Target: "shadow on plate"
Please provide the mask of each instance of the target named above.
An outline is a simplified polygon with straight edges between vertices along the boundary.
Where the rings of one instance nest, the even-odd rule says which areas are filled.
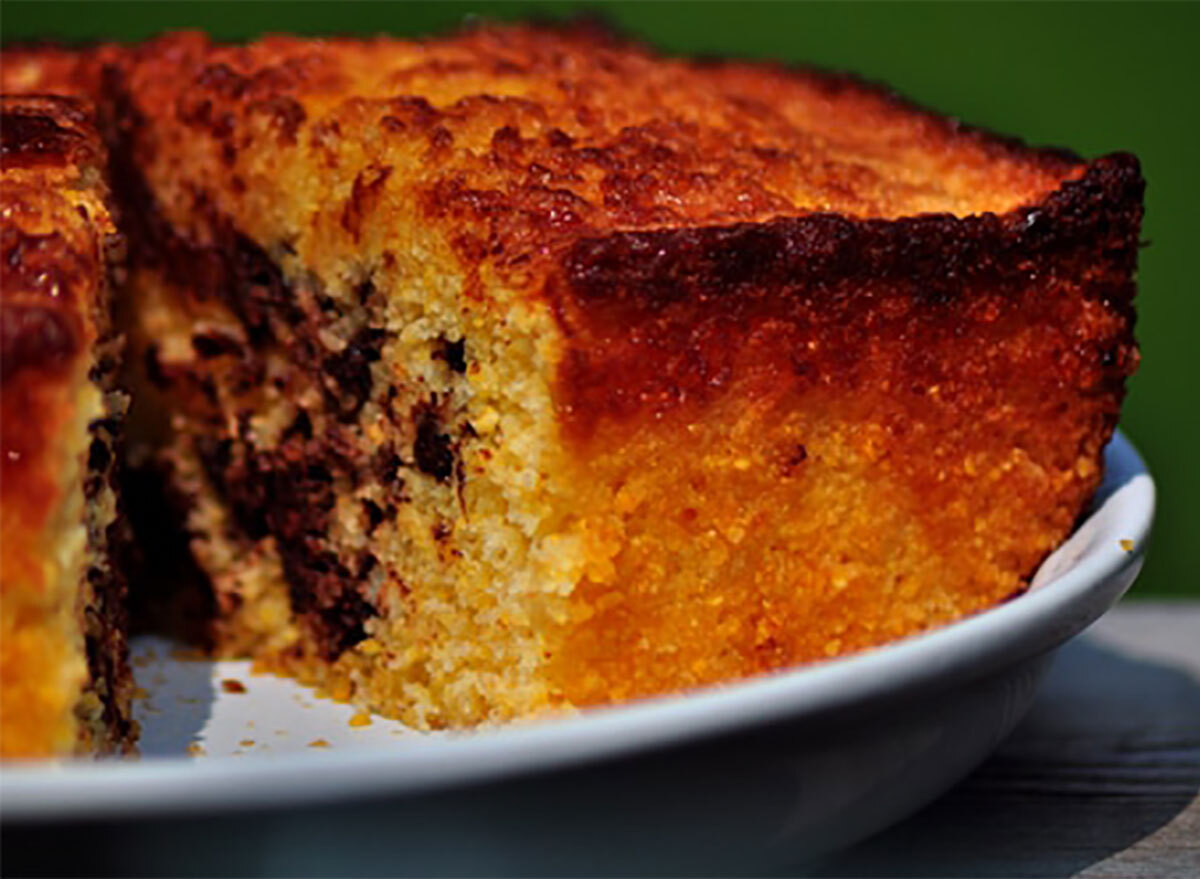
[[[216,696],[213,683],[215,662],[197,657],[175,662],[160,661],[169,654],[182,649],[179,645],[164,638],[145,637],[134,640],[132,655],[135,680],[143,695],[135,701],[134,713],[143,730],[138,746],[142,757],[177,757],[186,755],[190,744],[195,741],[209,720]]]
[[[1184,669],[1129,657],[1087,636],[1061,649],[1029,714],[1004,746],[966,781],[919,814],[868,841],[806,870],[811,876],[1068,877],[1129,848],[1171,822],[1200,793],[1200,683]]]

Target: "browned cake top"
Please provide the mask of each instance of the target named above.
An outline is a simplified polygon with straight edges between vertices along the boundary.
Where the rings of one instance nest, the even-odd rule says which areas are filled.
[[[596,229],[708,223],[810,211],[886,217],[932,212],[963,214],[1003,210],[1034,200],[1069,175],[1073,163],[1056,154],[1019,151],[994,139],[960,131],[953,122],[920,111],[846,78],[768,66],[664,59],[594,31],[510,27],[471,31],[452,38],[425,42],[268,39],[243,47],[212,46],[202,35],[182,34],[155,42],[142,51],[154,61],[146,73],[166,105],[175,104],[182,118],[222,131],[255,114],[271,117],[278,136],[289,139],[339,105],[353,103],[359,120],[371,119],[380,138],[424,136],[446,181],[458,179],[463,188],[500,192],[536,207],[538,197],[559,190],[574,211]],[[337,138],[333,124],[314,134]]]
[[[84,327],[93,306],[90,296],[102,267],[94,246],[94,231],[86,205],[80,203],[82,186],[98,184],[102,149],[84,104],[72,98],[35,96],[22,98],[0,97],[0,186],[0,271],[4,275],[0,295],[3,319],[0,346],[5,381],[27,368],[49,367],[74,355],[86,341]]]
[[[487,219],[507,248],[528,251],[560,232],[572,235],[667,226],[711,225],[820,212],[883,218],[941,212],[963,215],[1004,211],[1035,201],[1081,171],[1082,164],[1056,152],[1027,150],[959,126],[843,76],[775,66],[665,59],[593,29],[484,28],[430,41],[268,38],[246,46],[219,46],[198,33],[172,34],[139,47],[131,91],[142,113],[173,116],[189,134],[213,137],[231,174],[209,183],[236,192],[256,186],[245,158],[295,145],[332,171],[340,161],[363,159],[357,194],[366,200],[391,176],[417,183],[432,211]],[[71,62],[59,53],[41,54],[37,72],[15,60],[4,70],[8,88],[64,79]]]

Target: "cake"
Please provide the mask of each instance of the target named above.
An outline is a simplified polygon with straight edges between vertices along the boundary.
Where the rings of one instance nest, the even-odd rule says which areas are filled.
[[[218,654],[242,656],[419,728],[471,726],[690,690],[870,648],[981,611],[1021,592],[1042,559],[1068,535],[1102,478],[1102,456],[1136,360],[1132,302],[1143,184],[1136,159],[1120,153],[1089,161],[969,129],[844,75],[768,65],[666,58],[592,29],[501,26],[420,42],[272,37],[236,47],[184,32],[136,46],[9,54],[5,89],[59,89],[92,96],[103,115],[131,258],[122,311],[132,371],[131,445],[160,464],[215,607],[211,634]]]
[[[136,734],[130,708],[132,685],[125,640],[124,581],[117,559],[121,536],[113,478],[125,399],[113,386],[119,355],[110,325],[108,270],[117,240],[103,180],[105,154],[85,105],[63,96],[0,99],[0,757],[34,757],[129,751]]]

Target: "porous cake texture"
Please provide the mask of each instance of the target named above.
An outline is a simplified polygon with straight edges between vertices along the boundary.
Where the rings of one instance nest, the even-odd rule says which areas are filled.
[[[1035,150],[960,126],[844,76],[774,66],[667,59],[592,30],[494,26],[430,41],[267,38],[245,46],[217,46],[198,33],[173,34],[131,49],[102,46],[76,61],[43,52],[8,59],[4,84],[55,81],[98,96],[111,140],[114,180],[132,241],[126,306],[137,432],[157,448],[185,510],[193,555],[212,583],[217,647],[302,677],[334,695],[423,727],[463,726],[685,690],[872,647],[984,609],[1021,591],[1038,564],[1068,533],[1096,488],[1127,378],[1136,365],[1132,302],[1143,181],[1131,155],[1085,161],[1060,151]]]
[[[118,361],[110,326],[107,272],[116,239],[103,178],[104,152],[85,105],[62,97],[4,98],[0,100],[0,757],[37,757],[130,750],[136,733],[130,710],[132,685],[125,644],[124,581],[113,556],[120,536],[112,471],[125,401],[112,387]]]

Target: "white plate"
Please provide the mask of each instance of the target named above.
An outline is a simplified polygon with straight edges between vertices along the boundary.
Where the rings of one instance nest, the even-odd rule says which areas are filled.
[[[138,761],[6,766],[0,774],[0,812],[7,854],[69,827],[89,845],[89,872],[107,862],[115,872],[176,864],[181,845],[188,845],[202,872],[323,872],[333,851],[337,869],[390,872],[619,871],[664,867],[709,871],[725,860],[739,866],[807,855],[862,837],[916,809],[954,783],[989,753],[1027,708],[1049,652],[1093,622],[1129,587],[1142,563],[1154,511],[1154,484],[1136,451],[1119,433],[1106,452],[1107,476],[1089,517],[1040,570],[1029,593],[977,616],[873,651],[689,695],[647,701],[540,724],[465,734],[421,735],[378,717],[367,726],[350,726],[353,708],[322,699],[286,680],[250,674],[247,663],[174,660],[170,644],[152,638],[136,645],[144,757]],[[232,842],[194,854],[201,827],[223,833]],[[247,692],[227,692],[225,679],[243,684]]]

